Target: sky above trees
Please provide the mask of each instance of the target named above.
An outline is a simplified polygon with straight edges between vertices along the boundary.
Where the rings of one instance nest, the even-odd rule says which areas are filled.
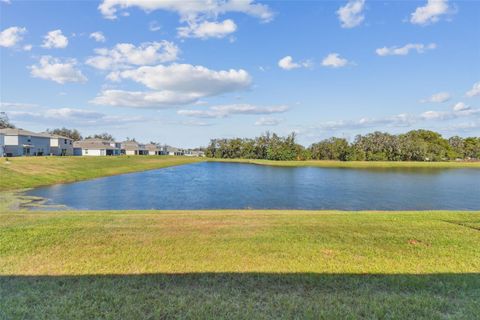
[[[378,130],[399,133],[418,128],[435,130],[446,136],[480,136],[480,2],[436,0],[408,1],[251,1],[247,0],[173,1],[164,0],[30,1],[0,0],[0,88],[1,108],[18,127],[40,131],[54,127],[76,128],[86,135],[106,131],[121,139],[128,136],[147,141],[154,140],[187,147],[207,145],[210,138],[252,137],[268,130],[284,135],[295,132],[300,142],[306,145],[326,137],[337,136],[351,140],[357,134]]]

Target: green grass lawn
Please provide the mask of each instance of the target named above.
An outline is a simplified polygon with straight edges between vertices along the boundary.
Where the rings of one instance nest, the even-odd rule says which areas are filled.
[[[115,157],[20,157],[8,158],[8,162],[5,158],[0,158],[0,191],[30,188],[46,185],[84,180],[100,177],[146,170],[178,165],[200,161],[202,159],[191,157],[155,156],[117,156]]]
[[[278,161],[268,160],[246,159],[210,159],[210,161],[226,162],[245,163],[274,166],[299,167],[304,166],[332,168],[350,168],[365,169],[384,168],[388,169],[393,168],[436,168],[440,169],[461,168],[473,168],[480,169],[480,161],[474,162],[449,161],[443,162],[424,162],[402,161],[344,161],[322,160],[292,161]]]
[[[235,318],[289,319],[293,318],[356,319],[478,319],[480,311],[480,212],[332,212],[294,211],[230,211],[176,211],[6,212],[0,215],[0,319],[64,318],[69,319],[96,318],[100,319]]]

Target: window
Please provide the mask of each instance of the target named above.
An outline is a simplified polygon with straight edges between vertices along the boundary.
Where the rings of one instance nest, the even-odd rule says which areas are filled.
[[[67,144],[67,139],[64,139],[64,144]]]

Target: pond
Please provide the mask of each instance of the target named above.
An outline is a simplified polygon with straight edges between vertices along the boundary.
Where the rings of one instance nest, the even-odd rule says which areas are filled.
[[[424,210],[435,209],[480,210],[480,170],[472,169],[347,169],[304,167],[277,167],[235,163],[204,162],[199,163],[102,178],[86,181],[39,188],[28,191],[27,195],[38,196],[48,199],[47,204],[56,205],[64,205],[72,209],[85,209],[100,210],[115,209],[120,210],[131,209],[301,209],[378,210]]]

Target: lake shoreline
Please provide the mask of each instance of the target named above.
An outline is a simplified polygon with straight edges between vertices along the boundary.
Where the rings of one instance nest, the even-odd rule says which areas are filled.
[[[18,158],[0,159],[0,191],[12,191],[22,189],[88,180],[97,178],[144,171],[198,162],[226,162],[285,167],[308,167],[365,169],[384,168],[409,168],[468,169],[480,169],[480,162],[399,162],[377,161],[326,161],[322,160],[290,161],[279,161],[244,159],[226,159],[153,156],[119,156],[117,157],[38,157]]]

